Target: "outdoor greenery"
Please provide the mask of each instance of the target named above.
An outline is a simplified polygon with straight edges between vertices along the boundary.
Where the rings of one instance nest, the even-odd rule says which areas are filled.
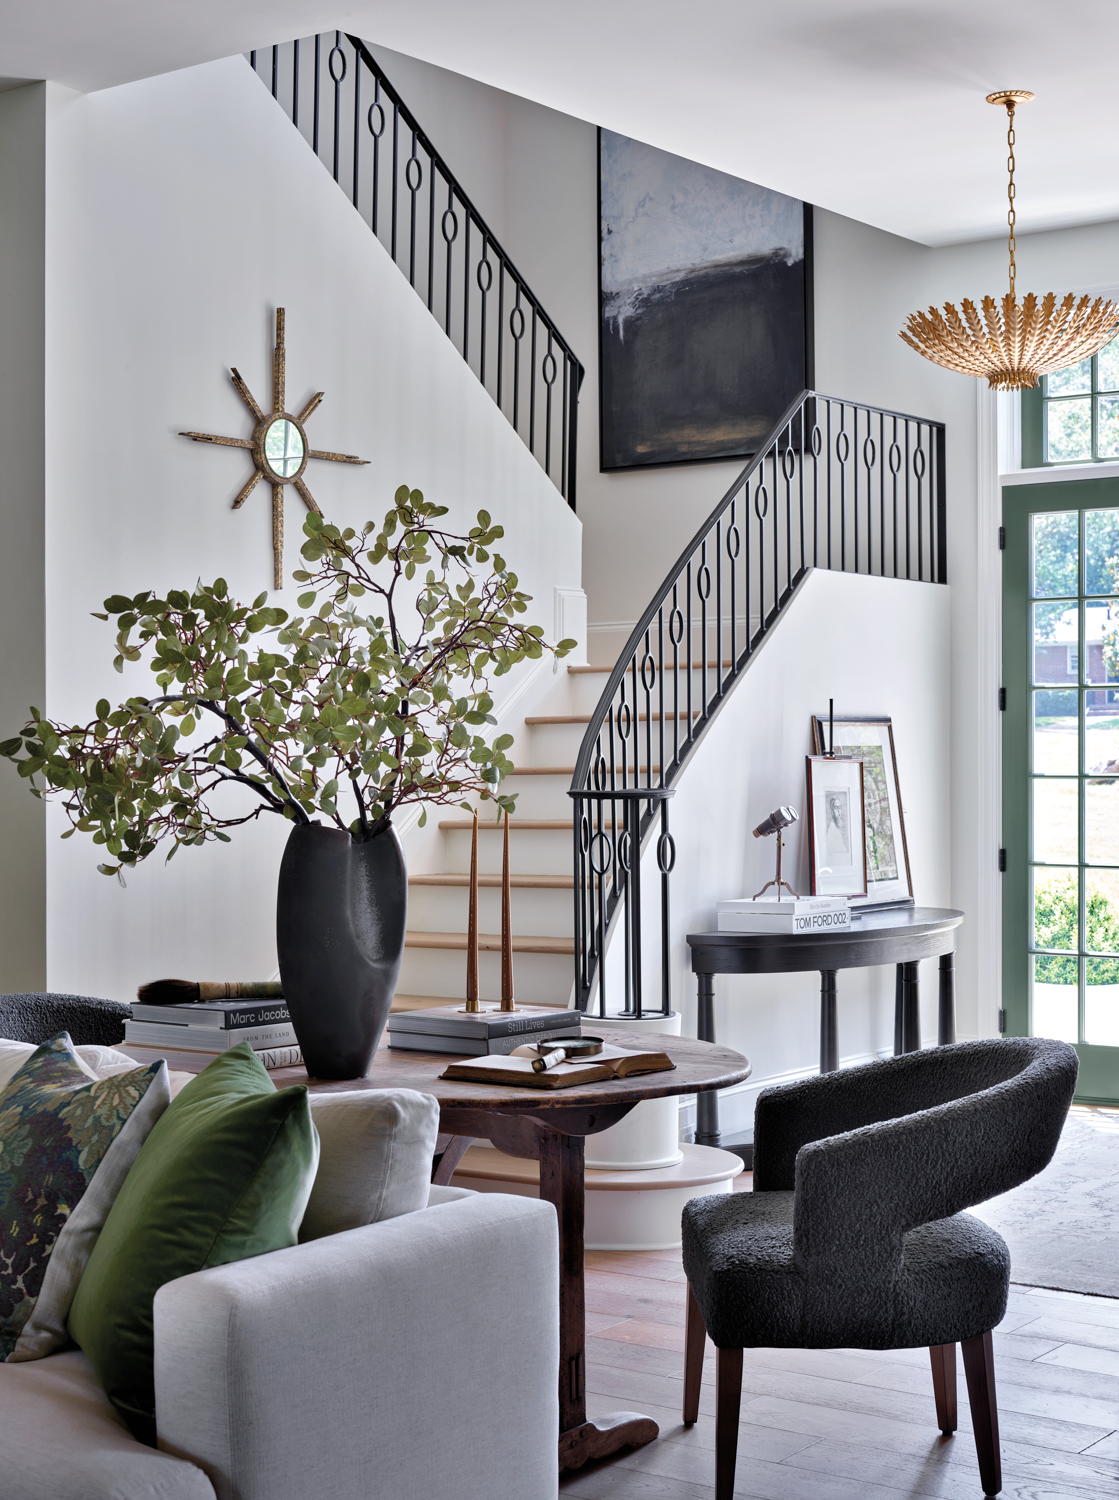
[[[1035,960],[1035,981],[1046,984],[1077,984],[1078,959],[1075,954],[1079,947],[1078,894],[1076,877],[1070,874],[1035,890],[1035,948],[1072,949],[1072,954],[1038,955]],[[1089,952],[1119,953],[1119,911],[1102,891],[1096,890],[1090,893],[1087,902],[1087,947]],[[1096,984],[1119,984],[1119,958],[1092,960],[1091,970],[1092,982]]]
[[[525,659],[568,655],[575,641],[546,645],[541,627],[520,622],[530,599],[494,547],[504,533],[483,510],[465,537],[433,525],[447,511],[403,486],[380,526],[341,530],[312,513],[304,523],[303,568],[292,576],[305,586],[295,618],[258,596],[250,606],[229,598],[225,580],[156,598],[150,591],[106,599],[101,620],[116,620],[116,669],[146,657],[161,693],[112,705],[102,698],[87,724],[55,723],[34,709],[21,734],[0,744],[0,754],[15,762],[36,796],[57,796],[72,824],[62,836],[88,832],[113,860],[97,866],[106,875],[137,864],[170,839],[169,859],[180,846],[230,839],[224,831],[268,811],[303,824],[320,814],[358,839],[372,838],[388,826],[393,810],[415,803],[458,804],[477,796],[512,811],[515,799],[499,790],[510,770],[508,733],[488,741],[484,726],[495,724],[487,683]],[[248,792],[256,805],[242,812],[229,802],[228,787]],[[338,810],[343,791],[352,798],[352,820]]]

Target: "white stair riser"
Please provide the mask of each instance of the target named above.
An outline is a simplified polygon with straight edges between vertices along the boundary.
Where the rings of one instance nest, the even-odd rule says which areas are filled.
[[[510,859],[512,871],[522,873],[571,875],[573,866],[573,835],[569,829],[520,830],[512,829],[510,835]],[[471,854],[471,832],[468,828],[444,831],[445,868],[448,873],[469,873]],[[480,873],[501,874],[504,842],[499,831],[491,831],[480,825],[478,845]],[[554,813],[559,817],[572,817],[569,806]]]
[[[540,765],[574,766],[587,725],[581,722],[571,723],[564,722],[556,724],[540,724],[533,726],[533,764]]]
[[[571,713],[588,714],[594,711],[608,680],[608,673],[590,673],[572,675],[573,688]],[[700,706],[703,673],[697,669],[692,672],[692,686],[694,706]],[[671,665],[667,674],[665,690],[668,703],[671,707],[673,693]],[[714,668],[709,668],[706,673],[709,693],[716,687],[718,675]],[[686,675],[682,668],[679,674],[679,691],[683,704],[686,694]],[[659,690],[654,688],[653,699],[655,711],[659,706]],[[644,710],[644,690],[639,688],[639,707]]]
[[[509,776],[501,785],[501,792],[517,796],[515,817],[557,817],[570,816],[571,800],[567,795],[571,782],[570,772],[562,775],[548,776]],[[479,809],[480,819],[486,816],[485,810]],[[574,758],[565,765],[574,766]],[[492,808],[488,814],[492,819]]]
[[[515,934],[537,934],[547,936],[570,936],[573,930],[573,893],[569,890],[514,887],[511,892],[512,929]],[[422,931],[466,932],[468,922],[469,887],[409,886],[408,929]],[[479,928],[481,932],[493,934],[501,931],[501,890],[482,886],[479,890]]]
[[[406,948],[397,988],[403,993],[459,997],[465,995],[466,950],[443,950]],[[567,1005],[573,982],[573,958],[569,955],[515,953],[514,958],[515,996],[524,1003]],[[482,998],[496,1000],[501,996],[501,953],[482,952],[479,957],[480,986]]]

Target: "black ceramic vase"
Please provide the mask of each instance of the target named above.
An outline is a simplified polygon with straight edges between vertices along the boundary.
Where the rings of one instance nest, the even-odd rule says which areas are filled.
[[[313,823],[295,825],[289,837],[280,867],[277,906],[277,947],[283,992],[309,1075],[323,1079],[354,1079],[366,1076],[389,1014],[403,954],[407,912],[407,878],[403,852],[392,826],[368,842],[357,842],[345,831]]]

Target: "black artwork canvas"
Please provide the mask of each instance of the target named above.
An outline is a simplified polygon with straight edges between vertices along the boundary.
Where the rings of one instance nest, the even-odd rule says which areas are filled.
[[[790,402],[811,382],[811,209],[802,202],[603,129],[599,131],[601,467],[606,470],[749,455],[755,451]]]

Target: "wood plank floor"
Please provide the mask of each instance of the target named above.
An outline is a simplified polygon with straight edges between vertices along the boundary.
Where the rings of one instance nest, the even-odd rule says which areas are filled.
[[[929,1355],[924,1349],[892,1352],[757,1350],[746,1352],[735,1495],[773,1500],[980,1500],[981,1493],[962,1368],[958,1360],[960,1431],[945,1440],[936,1428]],[[628,1408],[655,1417],[662,1430],[658,1441],[564,1477],[560,1494],[569,1500],[712,1500],[714,1492],[714,1357],[709,1343],[698,1424],[686,1430],[681,1423],[685,1283],[678,1251],[632,1253],[587,1252],[588,1414]],[[994,1338],[1006,1500],[1115,1500],[1119,1492],[1119,1301],[1014,1287],[1006,1318]],[[747,1187],[748,1173],[735,1186]]]

